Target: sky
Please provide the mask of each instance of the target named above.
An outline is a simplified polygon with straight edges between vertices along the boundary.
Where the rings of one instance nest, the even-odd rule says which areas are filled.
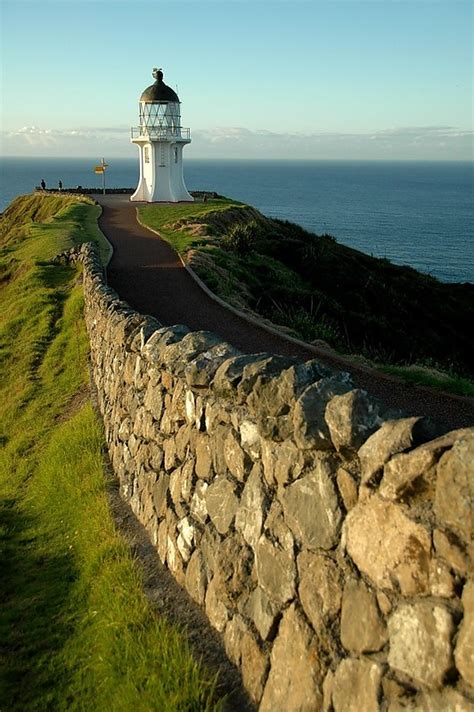
[[[473,115],[472,0],[215,0],[175,1],[147,0],[1,0],[1,154],[12,156],[136,156],[137,148],[129,142],[130,127],[138,124],[138,102],[141,92],[153,82],[152,67],[163,67],[164,81],[179,92],[183,126],[191,128],[192,143],[186,148],[186,158],[370,159],[472,160]]]

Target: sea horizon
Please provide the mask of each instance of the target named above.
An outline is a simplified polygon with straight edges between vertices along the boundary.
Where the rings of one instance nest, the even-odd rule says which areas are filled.
[[[474,210],[471,199],[474,183],[474,162],[470,160],[442,160],[372,159],[186,158],[184,164],[185,181],[189,190],[211,190],[252,205],[266,215],[297,223],[315,234],[330,233],[341,243],[372,255],[386,258],[398,265],[408,265],[446,282],[474,282]],[[64,188],[81,186],[101,190],[101,177],[92,173],[99,157],[2,156],[0,160],[1,211],[18,195],[32,192],[44,177],[47,187],[55,187],[61,179]],[[106,174],[106,187],[132,188],[138,184],[138,157],[109,157],[104,154],[109,167]]]

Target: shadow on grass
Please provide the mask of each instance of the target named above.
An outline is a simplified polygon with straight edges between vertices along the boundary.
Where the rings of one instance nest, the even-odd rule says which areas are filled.
[[[0,620],[0,709],[13,712],[55,709],[59,707],[57,696],[59,690],[65,689],[66,675],[55,659],[71,632],[67,614],[70,589],[76,577],[76,571],[72,557],[62,554],[52,555],[47,553],[47,543],[45,535],[37,530],[35,518],[23,513],[14,499],[4,499],[0,504]]]

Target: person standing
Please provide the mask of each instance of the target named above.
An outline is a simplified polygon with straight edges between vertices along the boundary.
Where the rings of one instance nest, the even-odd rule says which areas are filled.
[[[58,181],[59,191],[62,191],[63,185],[62,181],[60,180]]]
[[[41,185],[42,190],[45,190],[46,186],[46,183],[43,177],[41,180],[40,186]]]

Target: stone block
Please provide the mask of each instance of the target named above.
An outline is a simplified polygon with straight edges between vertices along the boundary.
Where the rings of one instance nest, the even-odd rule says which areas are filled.
[[[169,414],[173,423],[186,422],[186,395],[187,391],[182,380],[183,379],[177,379],[171,397],[170,405],[168,406],[169,410]],[[165,399],[166,403],[169,394],[168,393]],[[175,433],[178,428],[175,428],[174,431]]]
[[[198,477],[207,481],[211,479],[213,467],[212,466],[212,452],[210,439],[208,435],[203,433],[199,433],[196,438],[195,445],[195,453],[196,459],[195,472]]]
[[[233,476],[238,480],[243,482],[250,468],[250,460],[240,445],[234,430],[230,430],[224,442],[224,447],[223,452],[226,465]]]
[[[181,494],[182,499],[186,502],[189,502],[192,493],[194,480],[194,459],[188,458],[183,464],[181,468],[180,474]]]
[[[422,601],[412,604],[401,604],[389,618],[388,625],[390,647],[388,661],[391,668],[407,675],[414,681],[431,689],[441,687],[447,673],[453,666],[451,640],[454,628],[452,617],[445,607],[426,601]]]
[[[195,405],[196,397],[192,390],[187,390],[185,394],[185,415],[188,425],[193,426],[195,423],[196,416]]]
[[[412,595],[427,594],[429,590],[429,571],[431,540],[429,532],[420,524],[414,522],[407,517],[399,506],[381,499],[377,494],[360,503],[348,514],[344,523],[344,538],[347,551],[359,569],[371,579],[375,585],[388,590],[394,590],[394,586],[398,585],[403,595]]]
[[[206,352],[218,344],[222,343],[222,339],[214,333],[207,331],[195,331],[187,334],[179,341],[165,347],[160,354],[160,359],[164,366],[174,375],[182,375],[188,364],[200,354]]]
[[[380,614],[375,596],[361,580],[349,579],[345,584],[342,600],[341,625],[341,641],[346,650],[358,654],[365,652],[375,652],[381,649],[387,640],[387,632],[385,623]]]
[[[177,527],[179,534],[177,540],[177,546],[182,558],[185,563],[189,561],[192,552],[194,548],[196,531],[195,527],[186,516],[179,521]]]
[[[335,465],[331,457],[321,455],[315,457],[313,466],[310,472],[286,488],[278,497],[282,503],[286,522],[297,539],[305,546],[311,549],[321,548],[330,549],[337,543],[342,517],[334,485]]]
[[[307,387],[296,402],[293,414],[294,438],[298,447],[302,449],[311,449],[323,450],[332,449],[333,445],[325,418],[325,412],[328,402],[336,395],[342,394],[350,390],[350,384],[335,376],[323,379]]]
[[[118,436],[121,441],[127,442],[130,437],[132,433],[132,422],[130,418],[126,416],[121,423],[118,432]]]
[[[188,451],[190,440],[191,430],[191,426],[186,424],[181,426],[176,434],[175,438],[176,448],[176,454],[179,460],[182,461],[184,460]]]
[[[228,612],[226,607],[219,598],[219,581],[215,576],[208,585],[205,598],[205,610],[210,622],[219,632],[223,632],[229,617]]]
[[[300,476],[304,468],[304,453],[291,442],[279,443],[269,440],[262,440],[262,461],[264,468],[265,478],[269,485],[276,483],[282,485],[289,483]]]
[[[167,548],[166,559],[167,565],[173,575],[180,584],[184,583],[184,572],[183,561],[178,548],[175,533],[171,531],[169,524],[168,527]]]
[[[163,398],[162,391],[160,386],[152,385],[149,383],[146,389],[144,399],[144,406],[151,414],[155,420],[159,421],[162,415],[163,407]]]
[[[190,508],[191,514],[199,523],[204,524],[206,523],[208,516],[207,506],[205,496],[208,484],[200,479],[196,484],[195,490],[191,500],[191,504]]]
[[[256,587],[250,596],[245,606],[245,613],[253,622],[262,639],[265,641],[273,630],[278,612],[278,607],[272,602],[263,589]]]
[[[241,659],[241,642],[244,635],[248,630],[248,628],[243,619],[238,613],[227,623],[224,634],[224,643],[227,656],[236,667],[240,667]]]
[[[455,595],[454,580],[447,565],[442,561],[440,559],[432,558],[430,565],[430,589],[433,596],[444,598],[450,598]]]
[[[242,376],[237,388],[237,399],[239,403],[244,403],[257,383],[262,384],[279,375],[284,370],[297,363],[297,359],[271,354],[260,354],[253,361],[244,366]]]
[[[175,468],[177,464],[176,453],[176,446],[174,438],[169,438],[163,443],[164,459],[164,467],[167,472],[169,472]]]
[[[235,521],[235,527],[242,535],[247,544],[254,548],[258,542],[262,529],[263,519],[266,513],[266,498],[261,475],[261,468],[255,464],[245,485],[240,502]]]
[[[435,529],[433,536],[433,540],[437,554],[448,564],[451,569],[464,576],[466,576],[472,569],[472,563],[468,548],[451,532],[444,532],[439,529]]]
[[[323,554],[304,551],[299,554],[297,562],[300,582],[298,591],[304,611],[316,632],[324,626],[328,626],[333,621],[340,611],[342,596],[342,573],[334,560]]]
[[[351,452],[358,450],[371,434],[382,424],[377,403],[367,395],[366,391],[355,389],[344,394],[335,396],[328,402],[325,412],[325,417],[329,430],[332,442],[338,451]]]
[[[206,569],[210,574],[214,575],[219,572],[218,558],[218,554],[221,548],[222,538],[213,527],[205,527],[200,542],[200,550],[202,554]]]
[[[225,476],[221,476],[216,478],[207,489],[204,496],[207,510],[212,522],[219,533],[223,534],[227,533],[234,519],[239,503],[238,497],[236,495],[236,485]]]
[[[347,658],[342,660],[335,672],[333,683],[332,697],[334,712],[380,712],[378,701],[381,681],[381,668],[377,663],[364,658],[360,659]]]
[[[241,644],[241,670],[244,685],[250,696],[254,702],[258,703],[262,696],[268,668],[268,659],[261,649],[253,636],[250,632],[246,632],[242,637]]]
[[[258,361],[264,360],[268,358],[268,354],[246,354],[238,356],[232,357],[223,362],[217,370],[212,383],[212,389],[218,395],[228,397],[236,394],[237,388],[242,378],[245,367]]]
[[[280,547],[288,552],[293,553],[294,547],[294,538],[289,528],[285,522],[283,515],[283,510],[281,504],[276,500],[272,500],[269,511],[264,523],[264,530],[269,536],[271,540],[277,542]]]
[[[198,548],[193,553],[190,559],[186,570],[185,579],[185,585],[188,592],[193,599],[195,601],[200,605],[204,604],[207,582],[207,573],[202,554]]]
[[[470,580],[465,584],[462,595],[462,602],[464,610],[464,617],[460,627],[455,652],[455,659],[457,668],[466,682],[474,688],[474,580]]]
[[[221,402],[215,400],[211,397],[207,397],[206,400],[204,430],[210,434],[214,434],[215,429],[230,422],[230,415],[229,410],[225,407],[228,403],[221,404]]]
[[[270,378],[266,375],[259,375],[248,398],[248,406],[251,413],[256,417],[261,432],[264,437],[280,440],[285,440],[291,436],[291,418],[284,417],[289,415],[297,399],[307,386],[319,380],[325,376],[331,375],[329,371],[313,360],[308,362],[293,365]]]
[[[167,508],[167,495],[169,487],[169,482],[170,480],[169,475],[161,474],[153,489],[153,499],[158,518],[165,516]]]
[[[474,429],[464,429],[451,432],[428,442],[407,453],[401,453],[395,456],[385,464],[383,478],[378,492],[385,498],[394,500],[401,499],[406,500],[419,492],[423,493],[425,499],[432,499],[434,494],[435,471],[434,467],[445,451],[450,449],[465,433],[474,433]]]
[[[214,570],[222,584],[221,591],[222,600],[228,601],[230,605],[234,605],[237,600],[243,597],[248,597],[250,592],[254,587],[256,582],[253,573],[254,556],[250,548],[244,544],[239,536],[235,535],[227,535],[220,544],[215,553],[215,565]]]
[[[281,621],[276,639],[273,646],[271,656],[271,666],[258,712],[274,712],[279,709],[288,712],[314,712],[322,708],[322,674],[321,665],[310,628],[299,613],[293,603],[285,612]]]
[[[182,325],[175,325],[170,327],[163,327],[155,331],[146,342],[141,351],[143,357],[148,361],[152,363],[159,363],[161,352],[167,346],[180,340],[190,331],[189,327]]]
[[[471,429],[473,434],[460,437],[454,444],[452,448],[441,457],[437,467],[437,474],[435,512],[438,522],[452,530],[466,543],[472,542],[474,535],[474,429]]]
[[[241,445],[248,453],[251,457],[255,460],[260,458],[261,450],[260,436],[256,424],[249,420],[244,420],[241,424],[239,428]]]
[[[208,350],[201,353],[187,364],[184,370],[184,374],[187,384],[192,387],[196,387],[200,388],[209,386],[218,368],[223,362],[232,357],[239,355],[239,351],[225,341],[217,344]]]
[[[273,544],[262,534],[256,548],[256,571],[259,584],[271,599],[276,603],[281,605],[291,600],[294,596],[296,591],[295,586],[296,570],[293,552],[282,550]]]
[[[212,458],[214,472],[224,474],[227,472],[227,465],[225,455],[225,444],[227,436],[230,431],[230,426],[221,424],[214,426],[211,436],[210,434]]]
[[[337,471],[336,478],[339,491],[345,507],[348,512],[357,504],[358,496],[358,486],[353,476],[344,468],[340,467]]]
[[[366,486],[374,486],[378,484],[385,464],[394,455],[410,449],[436,436],[438,433],[429,419],[421,417],[412,417],[395,420],[387,420],[361,447],[358,452],[361,465],[362,484]]]
[[[474,712],[474,703],[468,699],[455,689],[448,687],[440,691],[434,691],[422,693],[416,706],[407,708],[400,708],[394,712]],[[388,712],[392,712],[391,707]]]

